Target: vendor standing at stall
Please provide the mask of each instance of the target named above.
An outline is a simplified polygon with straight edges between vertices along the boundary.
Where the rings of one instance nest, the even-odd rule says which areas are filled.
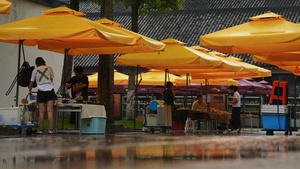
[[[74,76],[65,84],[67,88],[71,88],[72,96],[73,99],[80,96],[82,97],[84,101],[88,101],[88,86],[89,84],[88,77],[82,73],[84,72],[82,67],[80,66],[76,66],[74,70],[75,76]]]
[[[240,116],[241,106],[241,102],[240,95],[237,89],[237,86],[233,86],[233,85],[229,87],[230,92],[233,93],[233,99],[232,101],[228,101],[228,103],[232,104],[232,127],[235,132],[240,133],[241,131],[241,125]]]
[[[56,95],[54,91],[54,87],[53,82],[54,74],[52,69],[50,66],[46,66],[46,64],[43,58],[42,57],[38,57],[35,61],[37,68],[34,69],[32,73],[30,85],[29,83],[29,92],[31,92],[33,86],[35,81],[36,81],[38,90],[37,97],[37,102],[39,109],[39,127],[37,133],[38,134],[42,134],[44,118],[45,106],[46,103],[47,105],[47,110],[50,129],[47,134],[53,134],[53,110],[54,100],[56,100]]]
[[[171,82],[167,82],[166,84],[166,88],[163,93],[163,99],[166,105],[170,105],[172,108],[173,110],[174,106],[174,100],[175,96],[174,98],[173,87],[173,83]]]
[[[192,110],[202,111],[206,111],[207,109],[208,104],[204,101],[203,102],[203,97],[202,95],[198,95],[197,98],[197,100],[193,103],[192,108]]]
[[[78,98],[78,100],[82,99],[79,97],[82,97],[83,101],[88,101],[88,87],[89,83],[88,78],[87,76],[83,74],[83,69],[81,66],[77,66],[74,70],[75,76],[74,76],[65,84],[67,88],[71,88],[72,97],[73,99]],[[74,112],[71,112],[70,122],[71,124],[75,124],[76,114],[78,113]],[[78,117],[77,120],[79,119]]]

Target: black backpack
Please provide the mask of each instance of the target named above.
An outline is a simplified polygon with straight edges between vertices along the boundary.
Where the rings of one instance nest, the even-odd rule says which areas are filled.
[[[19,74],[19,85],[22,87],[28,87],[30,83],[32,72],[35,68],[34,66],[30,66],[28,62],[25,61],[22,66],[21,69],[20,73]],[[33,86],[36,87],[36,84]]]
[[[31,76],[32,72],[35,68],[34,66],[30,66],[28,62],[24,61],[24,62],[19,70],[19,71],[12,83],[8,90],[7,89],[6,96],[8,96],[9,95],[17,81],[19,82],[19,86],[25,87],[29,87],[30,79],[31,81]],[[35,80],[33,87],[35,87],[37,86],[36,82]]]

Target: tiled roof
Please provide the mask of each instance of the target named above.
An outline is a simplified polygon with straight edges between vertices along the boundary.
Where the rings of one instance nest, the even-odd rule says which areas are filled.
[[[69,6],[69,5],[68,3],[57,0],[50,0],[52,1],[46,0],[29,0],[43,5],[45,5],[53,8],[63,6]]]
[[[198,45],[200,36],[237,25],[250,21],[247,18],[254,16],[270,11],[282,15],[287,18],[292,22],[300,22],[300,1],[290,0],[185,0],[183,9],[178,11],[172,11],[165,15],[161,15],[156,12],[150,12],[146,15],[139,15],[139,33],[157,40],[162,40],[168,38],[172,38],[187,43],[188,46]],[[128,10],[121,9],[122,5],[118,4],[114,7],[114,21],[123,24],[125,29],[130,29],[131,25],[131,16]],[[80,65],[84,67],[94,67],[98,66],[97,55],[91,55],[87,57],[77,56],[74,57],[75,65]],[[86,3],[81,3],[80,11],[89,15],[85,16],[89,19],[94,20],[100,19],[100,12],[95,13],[87,12],[91,10],[93,5]],[[248,63],[268,68],[273,66],[265,64],[260,64],[256,62],[252,61],[252,57],[247,55],[234,55],[234,56],[242,59]],[[121,12],[116,11],[116,9],[120,10]]]

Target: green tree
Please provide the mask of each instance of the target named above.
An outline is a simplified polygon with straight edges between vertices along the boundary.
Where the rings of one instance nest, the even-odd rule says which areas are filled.
[[[125,9],[129,9],[127,8],[131,7],[132,21],[132,31],[137,32],[138,32],[138,18],[139,14],[146,14],[151,10],[157,11],[158,12],[162,14],[166,14],[168,12],[172,10],[180,10],[182,7],[183,2],[184,4],[184,0],[114,0],[115,3],[121,2],[125,3],[124,4]]]
[[[123,2],[125,10],[131,7],[132,25],[132,31],[137,32],[138,32],[138,18],[139,14],[146,14],[151,10],[157,11],[161,14],[165,14],[170,11],[173,10],[178,10],[182,8],[182,4],[184,3],[184,0],[114,0],[115,3],[122,2]],[[131,96],[134,94],[135,78],[136,68],[134,67],[130,67],[129,76],[128,89],[127,98],[135,98]],[[134,117],[134,99],[130,99],[127,103],[126,115],[127,119],[133,119]]]

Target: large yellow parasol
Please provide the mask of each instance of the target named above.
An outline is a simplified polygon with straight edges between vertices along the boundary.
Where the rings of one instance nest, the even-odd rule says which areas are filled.
[[[253,54],[273,52],[283,52],[300,51],[300,24],[298,24],[287,21],[287,19],[280,15],[270,12],[250,18],[251,22],[246,23],[222,30],[209,34],[200,37],[200,45],[208,48],[226,53],[236,54],[245,53]]]
[[[116,70],[114,70],[114,84],[128,84],[128,75],[121,73]],[[89,82],[89,88],[97,88],[98,82],[98,73],[95,73],[95,74],[88,76]]]
[[[10,12],[10,8],[12,4],[11,2],[4,0],[0,0],[0,14],[9,14]]]

